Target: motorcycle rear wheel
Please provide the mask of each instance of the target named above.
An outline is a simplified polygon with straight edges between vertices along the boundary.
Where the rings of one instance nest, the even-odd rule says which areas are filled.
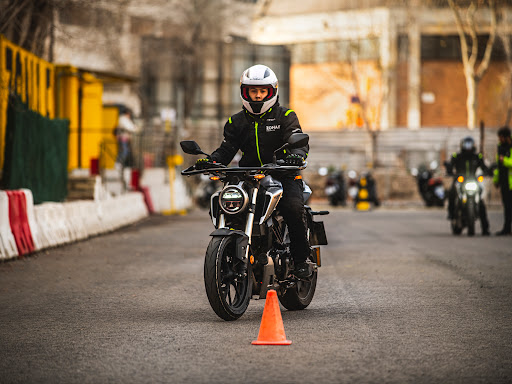
[[[213,237],[208,246],[205,257],[204,270],[204,280],[207,297],[212,308],[217,315],[224,320],[229,321],[235,320],[239,318],[244,314],[248,307],[251,296],[252,288],[252,281],[249,277],[251,274],[251,266],[248,262],[248,268],[245,278],[240,278],[236,272],[236,265],[242,262],[235,257],[236,251],[236,236],[227,236],[225,237]]]
[[[313,298],[316,289],[317,281],[317,271],[314,271],[310,281],[299,280],[295,286],[288,289],[286,291],[282,296],[279,296],[279,301],[286,309],[291,311],[296,310],[301,310],[306,308],[311,302]]]

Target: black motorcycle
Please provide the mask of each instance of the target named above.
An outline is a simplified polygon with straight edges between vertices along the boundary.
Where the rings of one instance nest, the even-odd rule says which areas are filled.
[[[217,191],[219,186],[218,181],[214,180],[210,180],[206,175],[201,175],[201,179],[197,186],[195,190],[194,196],[196,203],[200,208],[204,209],[208,209],[210,206],[211,196]]]
[[[286,148],[298,148],[307,144],[309,137],[305,134],[294,134],[290,137],[289,142],[275,152],[273,163],[258,167],[228,167],[213,163],[206,169],[199,170],[192,166],[181,172],[183,175],[206,174],[223,182],[224,188],[211,196],[210,217],[216,229],[210,234],[212,238],[206,251],[204,267],[204,282],[209,303],[216,314],[221,318],[228,321],[237,319],[244,314],[252,297],[265,298],[269,289],[275,290],[282,305],[289,310],[300,310],[306,308],[312,301],[318,279],[317,268],[321,266],[320,245],[326,245],[327,241],[323,222],[314,220],[314,215],[326,215],[328,211],[315,212],[309,207],[305,205],[307,230],[311,250],[308,262],[311,274],[310,278],[300,279],[293,275],[294,263],[290,253],[290,241],[287,226],[277,208],[283,189],[281,183],[271,176],[277,172],[294,172],[305,167],[282,165],[282,161],[276,161],[276,153]],[[195,141],[184,141],[180,143],[184,153],[196,155],[202,154],[207,156]]]
[[[479,208],[482,190],[483,176],[479,176],[478,178],[458,176],[455,182],[456,198],[454,204],[454,212],[451,224],[452,233],[456,235],[461,234],[464,228],[467,228],[467,232],[468,236],[473,236],[475,233],[475,223],[479,216]]]
[[[343,173],[338,171],[329,174],[326,180],[325,193],[331,206],[336,206],[340,205],[342,206],[346,206],[347,189]]]

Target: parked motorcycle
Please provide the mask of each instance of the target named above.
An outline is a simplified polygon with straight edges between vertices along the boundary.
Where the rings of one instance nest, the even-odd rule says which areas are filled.
[[[331,206],[335,206],[339,205],[346,206],[346,200],[347,190],[343,172],[339,171],[336,171],[329,174],[326,180],[325,193]]]
[[[424,166],[423,166],[414,172],[417,180],[418,189],[421,196],[425,203],[427,207],[436,206],[444,207],[444,202],[446,197],[446,193],[443,182],[442,177],[434,177],[434,171],[437,166],[436,164],[431,164],[430,170]]]
[[[461,234],[464,228],[467,228],[467,232],[468,236],[473,236],[475,233],[475,223],[479,216],[479,207],[481,196],[483,189],[483,176],[479,176],[476,178],[466,178],[463,176],[458,176],[455,182],[456,197],[454,205],[454,215],[451,224],[452,233],[456,235]]]
[[[200,181],[195,190],[194,197],[196,202],[199,207],[205,209],[209,208],[210,204],[211,197],[218,189],[218,181],[214,180],[210,180],[210,178],[206,175],[200,175]]]
[[[306,145],[309,139],[308,135],[296,133],[292,135],[287,143],[274,153],[273,163],[257,167],[228,167],[214,163],[206,169],[199,170],[192,166],[182,171],[182,175],[208,174],[213,178],[222,181],[224,188],[212,195],[210,210],[211,219],[216,229],[210,234],[212,238],[206,251],[204,266],[204,280],[207,297],[212,308],[219,317],[227,321],[236,320],[244,314],[252,297],[265,298],[269,289],[275,290],[282,305],[289,310],[300,310],[306,308],[312,301],[318,278],[317,268],[321,266],[320,245],[327,245],[327,240],[323,222],[314,220],[314,216],[329,214],[328,210],[316,212],[305,205],[307,230],[311,251],[308,260],[311,274],[310,278],[300,279],[293,275],[294,263],[290,253],[290,241],[287,226],[277,208],[280,199],[283,193],[282,184],[271,176],[277,172],[293,172],[306,167],[287,166],[280,160],[276,161],[276,153],[286,148],[296,148]],[[182,141],[181,147],[185,153],[197,155],[202,154],[207,156],[195,141]]]
[[[359,178],[357,185],[357,192],[354,199],[354,205],[357,210],[363,211],[367,211],[374,207],[380,206],[380,202],[377,196],[376,182],[370,172],[363,172]]]

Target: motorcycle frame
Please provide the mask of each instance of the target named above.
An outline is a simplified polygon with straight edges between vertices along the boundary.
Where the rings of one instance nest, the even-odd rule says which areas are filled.
[[[282,186],[278,188],[273,186],[265,190],[264,206],[258,221],[255,224],[256,207],[258,195],[264,179],[258,180],[253,176],[260,172],[264,173],[277,170],[284,171],[295,171],[303,169],[307,166],[307,163],[302,166],[283,166],[273,165],[262,167],[228,167],[201,170],[183,171],[187,174],[206,173],[222,176],[223,188],[212,195],[210,202],[210,217],[216,229],[209,235],[213,237],[238,236],[236,242],[237,248],[236,257],[247,265],[252,244],[255,228],[267,230],[271,231],[273,227],[279,229],[283,218],[276,214],[276,209],[283,192]],[[235,214],[228,214],[221,209],[219,202],[221,192],[229,186],[236,186],[245,190],[249,197],[249,204],[244,210]],[[267,263],[263,267],[262,284],[259,293],[259,298],[264,299],[269,288],[275,285],[276,272],[273,258],[268,253],[273,247],[269,244],[267,251]],[[233,229],[228,227],[229,218],[241,215],[246,215],[244,229]],[[279,236],[281,241],[286,242],[287,228],[283,234],[269,233],[266,236]],[[272,176],[268,174],[264,177]],[[254,275],[249,278],[254,279]]]

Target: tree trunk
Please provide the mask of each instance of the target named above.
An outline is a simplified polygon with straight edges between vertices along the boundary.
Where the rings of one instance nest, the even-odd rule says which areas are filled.
[[[478,102],[477,95],[478,83],[475,79],[473,73],[466,73],[467,95],[466,105],[467,107],[467,125],[468,129],[472,130],[476,127],[477,115]]]
[[[378,167],[377,152],[378,154],[377,141],[379,131],[368,131],[370,132],[371,142],[371,157],[372,161],[371,168],[374,169]]]

